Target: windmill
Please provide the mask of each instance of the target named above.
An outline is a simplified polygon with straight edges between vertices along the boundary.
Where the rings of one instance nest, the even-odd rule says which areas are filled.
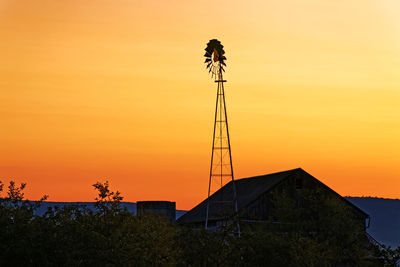
[[[240,235],[240,227],[238,217],[238,211],[236,187],[234,181],[230,141],[227,116],[224,87],[225,80],[223,78],[224,67],[226,67],[225,59],[226,61],[225,53],[222,43],[216,39],[212,39],[207,44],[205,56],[206,67],[209,71],[217,84],[217,91],[212,148],[210,173],[209,182],[206,213],[205,228],[208,229],[211,221],[222,217],[226,218],[226,222],[236,221],[238,234]],[[210,196],[231,181],[231,193],[221,194],[220,199],[214,199],[210,200]]]

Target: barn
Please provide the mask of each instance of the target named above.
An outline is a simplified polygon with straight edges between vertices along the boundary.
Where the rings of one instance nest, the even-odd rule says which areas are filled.
[[[239,216],[241,224],[252,223],[274,222],[274,210],[276,206],[273,201],[273,195],[285,194],[294,201],[300,207],[307,204],[302,203],[302,196],[307,191],[317,191],[343,204],[351,210],[358,224],[365,230],[369,225],[370,218],[368,214],[350,202],[320,181],[302,169],[298,168],[292,170],[235,180]],[[216,203],[209,206],[209,219],[208,224],[210,229],[217,229],[232,220],[233,209],[231,201],[224,201],[233,199],[233,189],[232,182],[230,182],[210,196],[209,203]],[[207,198],[195,207],[179,218],[177,222],[182,225],[188,225],[194,228],[203,228],[205,223],[207,204]]]

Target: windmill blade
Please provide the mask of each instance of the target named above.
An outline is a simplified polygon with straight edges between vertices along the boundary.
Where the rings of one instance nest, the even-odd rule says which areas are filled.
[[[208,63],[206,68],[209,68],[211,66],[212,62],[210,62]]]
[[[212,58],[206,58],[204,63],[206,63],[212,60],[210,59]]]
[[[205,51],[211,55],[213,51],[213,47],[209,45],[205,48]]]
[[[211,40],[210,40],[208,44],[211,44],[209,45],[214,44],[212,45],[216,44],[219,44],[220,43],[217,39],[213,39]]]

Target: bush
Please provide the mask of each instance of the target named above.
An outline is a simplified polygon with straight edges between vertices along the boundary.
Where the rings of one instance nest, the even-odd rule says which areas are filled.
[[[373,265],[371,258],[379,260],[373,264],[380,264],[379,258],[388,266],[393,266],[400,258],[400,248],[394,250],[390,248],[376,249],[378,257],[365,247],[363,232],[355,221],[351,212],[345,205],[315,191],[306,193],[303,201],[308,202],[307,209],[298,208],[294,202],[284,194],[276,195],[274,199],[277,208],[273,218],[281,223],[279,228],[266,224],[245,228],[240,238],[235,236],[232,229],[227,228],[218,232],[210,232],[203,230],[195,230],[172,224],[164,217],[152,215],[135,216],[121,207],[122,195],[117,191],[111,191],[108,182],[93,184],[98,193],[94,212],[83,206],[74,205],[51,208],[42,216],[35,216],[35,210],[46,197],[37,203],[24,200],[23,191],[26,185],[17,186],[11,181],[6,196],[0,198],[0,266],[334,266],[338,264],[342,266],[364,266]],[[0,181],[0,195],[5,187]]]

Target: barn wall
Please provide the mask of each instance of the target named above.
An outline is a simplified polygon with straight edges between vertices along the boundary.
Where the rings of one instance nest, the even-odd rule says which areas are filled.
[[[305,191],[314,190],[318,190],[327,196],[337,200],[338,202],[346,204],[350,207],[361,227],[365,230],[366,215],[361,212],[349,203],[342,197],[310,175],[300,173],[296,173],[280,183],[270,190],[261,195],[254,201],[247,206],[246,209],[241,211],[241,218],[248,220],[254,220],[273,221],[277,218],[272,217],[274,213],[273,196],[275,194],[287,194],[287,196],[295,201],[296,205],[303,206],[302,197]],[[319,203],[315,203],[317,206]]]

